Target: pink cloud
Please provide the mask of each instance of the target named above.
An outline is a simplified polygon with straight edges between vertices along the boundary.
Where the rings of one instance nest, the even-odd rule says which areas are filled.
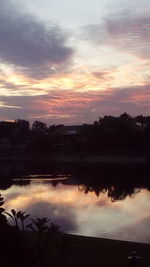
[[[126,112],[132,115],[139,115],[137,114],[150,115],[150,84],[147,85],[122,88],[109,88],[105,91],[99,91],[95,92],[91,91],[86,93],[64,90],[51,91],[49,94],[40,96],[25,96],[1,97],[0,101],[5,102],[7,107],[3,107],[0,108],[1,114],[1,119],[27,119],[32,121],[38,119],[45,121],[49,124],[56,124],[60,123],[67,124],[92,123],[96,120],[101,116],[108,115],[112,115],[117,116],[124,112]],[[20,109],[14,107],[19,105]],[[10,108],[7,106],[12,106]]]

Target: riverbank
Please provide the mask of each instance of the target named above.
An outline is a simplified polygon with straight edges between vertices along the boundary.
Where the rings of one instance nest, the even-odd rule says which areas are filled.
[[[125,267],[129,266],[128,259],[129,254],[134,250],[141,259],[139,266],[146,267],[150,267],[150,244],[137,243],[133,242],[122,241],[99,238],[71,235],[67,235],[69,240],[72,245],[70,254],[68,262],[69,262],[68,266],[77,267]]]

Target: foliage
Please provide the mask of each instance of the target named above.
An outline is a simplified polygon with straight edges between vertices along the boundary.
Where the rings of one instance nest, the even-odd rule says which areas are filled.
[[[5,209],[1,207],[2,205],[3,207],[4,201],[3,203],[3,198],[0,193],[0,228],[1,227],[3,227],[7,222],[7,220],[4,214],[2,213],[6,210]]]
[[[30,156],[35,155],[39,157],[46,156],[68,155],[72,153],[80,155],[80,156],[88,154],[120,154],[149,155],[150,141],[150,116],[146,116],[140,115],[133,117],[124,112],[124,113],[117,117],[109,115],[100,118],[92,124],[84,124],[76,127],[77,130],[75,135],[72,131],[65,132],[68,126],[58,125],[52,125],[48,127],[46,123],[39,121],[34,121],[31,127],[28,121],[24,120],[17,120],[14,122],[0,122],[0,155],[8,157],[12,156]]]
[[[59,258],[59,252],[64,248],[63,239],[63,235],[61,231],[59,226],[51,222],[50,224],[47,218],[30,219],[30,214],[26,214],[26,212],[20,211],[16,211],[12,208],[11,212],[6,212],[4,208],[0,208],[0,229],[1,239],[0,247],[1,251],[0,262],[1,266],[9,267],[10,266],[17,266],[15,267],[24,266],[47,266],[55,264]],[[4,204],[3,198],[0,194],[0,207]],[[7,217],[12,220],[8,223]],[[27,220],[32,222],[30,223],[26,223]],[[28,228],[32,231],[27,231]],[[9,255],[9,257],[6,256]]]
[[[21,120],[19,119],[15,121],[16,127],[16,128],[22,132],[28,132],[30,129],[30,125],[28,121],[24,120]]]
[[[45,135],[47,132],[47,125],[43,122],[39,121],[35,121],[32,126],[32,131],[40,135]]]
[[[104,154],[102,153],[111,154],[127,154],[141,155],[145,154],[145,155],[149,154],[148,149],[150,146],[150,116],[141,116],[133,117],[126,113],[122,113],[119,117],[109,116],[100,117],[99,120],[94,122],[93,125],[82,125],[80,133],[82,139],[81,141],[82,145],[82,149],[86,150],[88,154],[89,153],[93,153]]]
[[[24,221],[29,217],[29,214],[23,215],[26,213],[21,211],[16,212],[13,208],[11,211],[11,213],[5,212],[5,214],[7,214],[15,223],[16,229],[19,231],[20,230],[18,220],[20,219],[22,227],[23,232],[25,229]]]

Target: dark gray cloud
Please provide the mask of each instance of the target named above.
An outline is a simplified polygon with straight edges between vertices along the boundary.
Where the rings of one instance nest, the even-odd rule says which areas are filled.
[[[29,120],[33,117],[31,116],[43,116],[43,119],[46,114],[47,114],[47,110],[39,106],[38,101],[41,100],[45,99],[47,96],[11,96],[7,97],[0,97],[0,101],[1,101],[7,106],[0,107],[0,120],[8,120],[25,119]],[[21,108],[16,108],[19,107]]]
[[[60,29],[60,27],[51,23],[45,25],[43,22],[34,17],[30,14],[24,13],[17,6],[17,2],[9,0],[4,1],[0,0],[0,59],[2,63],[11,64],[18,72],[22,71],[37,78],[40,78],[56,72],[60,68],[70,59],[73,53],[73,49],[66,45],[67,38],[67,34]]]
[[[101,24],[90,25],[86,27],[87,38],[101,45],[107,44],[109,46],[113,46],[137,55],[143,58],[150,58],[150,51],[149,47],[150,39],[150,17],[149,13],[142,14],[130,13],[126,13],[111,15],[105,18]]]
[[[92,102],[91,110],[93,110],[93,115],[97,116],[112,115],[117,116],[124,112],[126,112],[132,115],[137,115],[141,114],[145,115],[149,115],[150,111],[150,105],[149,107],[150,97],[150,84],[146,85],[140,86],[134,86],[122,88],[109,88],[109,90],[110,91],[99,94],[99,98],[97,95],[97,100]]]

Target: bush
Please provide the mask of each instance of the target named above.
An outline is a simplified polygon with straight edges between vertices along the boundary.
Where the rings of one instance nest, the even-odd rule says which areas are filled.
[[[62,263],[62,252],[66,246],[65,239],[63,234],[60,230],[60,227],[49,220],[45,218],[30,219],[30,214],[26,214],[26,212],[20,211],[16,212],[13,208],[10,213],[6,211],[2,207],[4,203],[3,198],[0,193],[0,228],[1,240],[0,247],[1,251],[0,262],[0,266],[4,266],[6,267],[13,266],[17,267],[38,266],[51,266],[56,265]],[[28,218],[32,222],[27,224],[27,218]],[[8,218],[11,218],[9,223]]]

